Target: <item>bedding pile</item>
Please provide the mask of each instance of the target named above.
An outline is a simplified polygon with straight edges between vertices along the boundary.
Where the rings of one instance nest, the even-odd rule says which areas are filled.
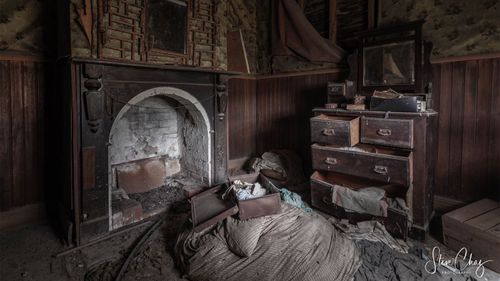
[[[360,266],[360,258],[355,244],[324,218],[314,213],[307,213],[291,205],[283,204],[281,214],[248,220],[238,220],[230,217],[215,226],[198,233],[193,231],[189,224],[185,225],[177,240],[175,250],[178,264],[188,279],[197,281],[234,280],[260,281],[265,280],[307,280],[312,281],[351,280]]]

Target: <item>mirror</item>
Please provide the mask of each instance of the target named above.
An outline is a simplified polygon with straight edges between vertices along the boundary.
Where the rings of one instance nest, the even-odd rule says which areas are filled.
[[[403,85],[415,85],[415,41],[405,41],[403,42],[393,43],[368,47],[363,47],[363,85],[366,86]]]
[[[177,0],[148,0],[147,14],[148,16],[147,23],[149,44],[153,50],[154,49],[170,52],[185,54],[186,52],[188,12],[188,2]]]

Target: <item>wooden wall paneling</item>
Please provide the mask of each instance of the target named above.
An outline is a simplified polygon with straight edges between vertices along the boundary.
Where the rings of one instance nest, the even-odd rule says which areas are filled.
[[[34,201],[40,202],[45,199],[44,187],[46,186],[46,173],[48,169],[44,161],[48,159],[45,155],[47,148],[47,143],[46,139],[47,135],[46,131],[47,125],[49,119],[47,115],[48,111],[46,109],[47,106],[46,93],[51,92],[51,88],[53,90],[54,83],[49,79],[52,79],[52,63],[38,63],[36,68],[37,74],[36,95],[37,112],[36,119],[36,130],[38,138],[37,139],[35,154],[37,167],[44,167],[35,169],[35,176],[38,182],[42,187],[36,189],[35,193],[36,195]],[[47,89],[50,85],[50,89]]]
[[[495,59],[492,63],[491,104],[490,102],[491,110],[490,128],[489,147],[488,172],[491,186],[492,196],[496,197],[496,201],[500,201],[500,58]]]
[[[440,68],[441,72],[441,78],[439,86],[439,106],[437,109],[439,113],[438,136],[438,152],[436,170],[436,193],[445,195],[448,185],[449,150],[450,132],[450,128],[449,126],[451,118],[451,83],[452,79],[451,74],[451,64],[442,64]]]
[[[463,119],[464,97],[464,76],[465,68],[462,63],[452,63],[452,83],[451,94],[452,98],[451,103],[450,143],[449,166],[449,184],[448,188],[452,190],[455,194],[459,194],[461,191],[461,169],[462,155],[463,125],[462,121]]]
[[[256,117],[257,121],[257,133],[256,148],[258,154],[274,149],[289,149],[298,153],[302,158],[305,165],[309,166],[310,151],[309,146],[309,119],[312,115],[312,108],[322,106],[326,101],[325,89],[328,81],[337,81],[339,77],[339,73],[315,74],[296,76],[292,76],[268,77],[257,80],[257,113]]]
[[[25,149],[24,142],[25,138],[24,133],[24,104],[23,85],[25,81],[23,81],[24,75],[22,67],[24,62],[11,64],[11,77],[12,81],[11,94],[12,129],[12,151],[13,155],[12,158],[13,188],[13,206],[21,206],[25,200],[25,182],[24,157]]]
[[[446,62],[433,65],[433,89],[435,100],[435,108],[439,113],[438,150],[436,173],[436,194],[444,197],[457,199],[466,202],[477,200],[482,198],[499,196],[499,149],[498,141],[500,132],[499,112],[498,59],[488,57],[461,61]]]
[[[256,153],[256,79],[237,78],[229,79],[228,86],[228,108],[229,143],[229,159],[236,159],[248,157]]]
[[[43,97],[45,89],[43,81],[44,77],[43,62],[35,60],[5,60],[0,62],[0,120],[0,197],[0,211],[5,211],[12,208],[41,202],[43,198],[43,169],[44,131],[43,126],[44,118],[44,101]]]
[[[24,104],[23,108],[24,128],[24,136],[23,143],[25,152],[23,156],[24,171],[26,175],[34,175],[37,169],[42,167],[33,167],[36,160],[34,153],[36,149],[37,142],[36,125],[36,92],[34,88],[35,80],[36,79],[35,66],[31,63],[27,62],[22,64],[22,68],[24,77],[23,89],[22,93]],[[24,203],[33,202],[36,195],[34,191],[27,192],[25,191]],[[34,185],[36,179],[32,176],[26,176],[25,183],[26,188]],[[31,110],[25,110],[29,108]]]
[[[475,182],[471,182],[468,186],[463,187],[468,190],[464,193],[467,199],[478,195],[479,199],[489,195],[489,189],[494,188],[490,184],[487,172],[488,170],[488,160],[487,162],[489,151],[489,132],[490,120],[493,116],[491,114],[491,94],[495,90],[491,88],[492,82],[492,60],[479,60],[478,63],[477,90],[476,113],[476,117],[474,121],[468,120],[470,122],[475,122],[476,129],[475,134],[476,141],[474,146],[477,157],[474,163],[463,162],[463,166],[470,165],[477,166],[479,175]],[[469,148],[464,146],[464,150]]]
[[[463,63],[465,66],[464,107],[463,120],[461,120],[463,127],[463,132],[462,136],[463,140],[462,144],[463,146],[461,178],[461,190],[466,191],[467,187],[474,184],[478,180],[478,176],[481,174],[478,165],[474,164],[480,156],[475,152],[475,148],[477,139],[476,134],[476,127],[477,123],[475,123],[477,111],[477,84],[478,66],[477,61],[469,61]]]
[[[432,73],[431,72],[432,90],[432,109],[438,111],[440,104],[440,97],[439,93],[442,91],[440,91],[441,71],[441,64],[434,64],[436,65],[431,65],[431,69]]]
[[[10,62],[6,61],[0,61],[0,85],[2,89],[0,92],[0,192],[0,211],[8,210],[11,206],[12,202],[12,153],[11,148],[12,144],[11,131],[11,101],[10,78]]]

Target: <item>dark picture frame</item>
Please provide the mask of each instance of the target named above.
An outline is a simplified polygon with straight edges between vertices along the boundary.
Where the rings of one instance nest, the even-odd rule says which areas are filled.
[[[190,0],[147,0],[146,11],[146,34],[148,49],[155,52],[160,53],[180,55],[187,55],[188,47],[189,16],[190,6]]]

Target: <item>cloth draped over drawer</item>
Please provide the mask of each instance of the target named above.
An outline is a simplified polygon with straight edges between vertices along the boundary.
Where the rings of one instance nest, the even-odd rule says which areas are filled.
[[[304,14],[301,8],[295,0],[279,0],[275,2],[275,7],[273,15],[272,38],[272,51],[273,55],[280,56],[295,55],[303,58],[309,61],[316,62],[324,62],[339,63],[342,59],[345,53],[341,48],[320,35],[308,20]]]
[[[337,185],[332,186],[332,203],[344,208],[346,211],[370,214],[370,215],[387,217],[387,213],[388,205],[385,199],[385,190],[374,187],[369,187],[357,190],[353,190],[347,187]]]

